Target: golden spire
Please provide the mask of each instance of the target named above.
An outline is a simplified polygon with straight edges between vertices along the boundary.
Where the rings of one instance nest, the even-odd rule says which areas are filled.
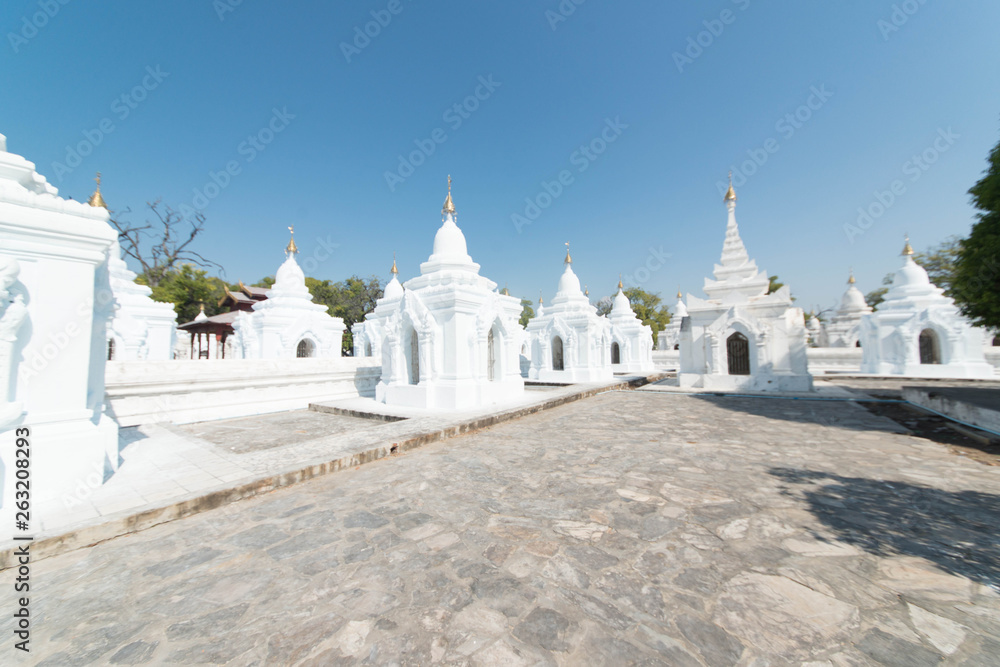
[[[88,200],[88,204],[93,207],[101,207],[107,209],[106,204],[102,196],[100,188],[101,180],[101,173],[98,171],[95,179],[96,183],[96,187],[95,191]]]
[[[729,203],[730,201],[735,202],[737,198],[732,182],[732,173],[730,170],[729,175],[729,187],[724,198],[724,203]]]
[[[905,237],[905,245],[901,255],[908,256],[913,256],[914,252],[910,244],[908,234]]]
[[[393,256],[393,261],[392,266],[390,272],[393,275],[397,275],[398,271],[396,263],[396,255],[394,251]]]
[[[679,285],[677,293],[677,297],[679,300],[683,298],[683,295]]]
[[[618,288],[619,290],[623,290],[622,274],[620,272],[619,277]]]
[[[854,285],[856,282],[855,278],[853,274],[853,268],[851,268],[848,283],[850,285]]]
[[[566,250],[566,257],[564,261],[565,264],[572,264],[572,260],[569,249],[569,242],[565,242]]]
[[[505,284],[505,286],[502,292],[500,292],[504,295],[509,296],[509,290],[507,286],[507,284]]]
[[[451,194],[451,178],[449,174],[448,179],[448,193],[442,209],[442,214],[448,214],[455,215],[456,211],[453,202]]]
[[[589,297],[589,290],[586,284],[585,286],[585,290],[584,294]]]
[[[289,226],[288,229],[291,235],[291,239],[286,249],[286,253],[291,254],[298,253],[298,250],[294,240],[294,226]]]
[[[539,306],[542,306],[544,303],[543,296],[542,298],[542,293],[540,292],[539,302]]]

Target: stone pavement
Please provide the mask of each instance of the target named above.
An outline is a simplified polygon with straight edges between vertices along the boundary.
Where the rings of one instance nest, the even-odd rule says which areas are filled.
[[[1000,470],[949,454],[946,448],[899,432],[896,426],[852,403],[615,392],[580,401],[106,542],[34,563],[32,574],[32,653],[28,661],[12,649],[10,615],[0,621],[4,664],[487,665],[995,665],[1000,654]],[[0,574],[0,587],[9,592],[10,570]]]

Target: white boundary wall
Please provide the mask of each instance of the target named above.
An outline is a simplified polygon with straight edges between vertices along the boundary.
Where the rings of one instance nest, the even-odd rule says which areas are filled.
[[[109,411],[122,427],[153,423],[187,423],[307,408],[310,403],[363,396],[374,397],[375,387],[381,374],[381,365],[373,365],[373,358],[342,357],[333,359],[310,358],[271,360],[236,359],[165,361],[136,361],[108,362],[106,372],[106,388]]]

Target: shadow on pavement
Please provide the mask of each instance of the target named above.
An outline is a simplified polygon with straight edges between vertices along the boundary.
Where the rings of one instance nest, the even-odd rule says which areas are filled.
[[[1000,495],[970,491],[953,492],[897,481],[885,481],[785,468],[772,468],[769,473],[801,488],[789,487],[783,493],[803,498],[819,521],[836,532],[838,540],[879,556],[907,555],[921,557],[934,563],[943,570],[996,588],[1000,586],[1000,536],[996,531],[1000,508]]]

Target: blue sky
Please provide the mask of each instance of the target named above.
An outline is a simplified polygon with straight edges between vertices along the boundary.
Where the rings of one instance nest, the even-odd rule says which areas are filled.
[[[697,294],[721,252],[726,216],[718,186],[735,169],[742,236],[757,264],[789,284],[802,307],[829,307],[840,298],[851,265],[864,292],[897,267],[904,231],[918,250],[967,232],[974,219],[966,191],[982,174],[989,149],[1000,139],[1000,44],[996,39],[1000,2],[849,0],[834,3],[749,0],[614,3],[609,0],[471,3],[374,0],[346,3],[272,3],[231,0],[161,3],[12,0],[0,6],[4,42],[0,47],[0,127],[10,151],[26,156],[66,197],[87,198],[100,169],[106,201],[141,221],[146,200],[203,207],[208,226],[196,249],[225,266],[227,280],[253,281],[276,271],[292,223],[307,274],[336,281],[353,274],[387,276],[394,250],[404,280],[428,257],[450,173],[461,226],[483,274],[531,300],[554,293],[567,240],[571,242],[576,271],[594,296],[612,293],[620,272],[671,302],[677,288]],[[859,207],[875,214],[858,225]]]

